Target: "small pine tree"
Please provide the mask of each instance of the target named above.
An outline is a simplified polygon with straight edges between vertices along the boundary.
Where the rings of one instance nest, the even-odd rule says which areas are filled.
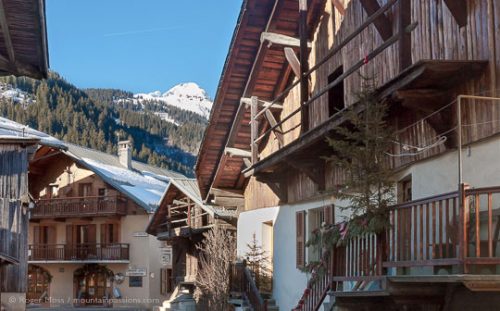
[[[252,240],[251,242],[247,244],[248,250],[245,254],[247,266],[254,276],[255,282],[258,289],[262,292],[270,292],[272,289],[272,272],[270,266],[270,260],[262,246],[258,244],[255,233],[253,233]]]
[[[351,234],[356,235],[363,232],[380,232],[388,226],[387,213],[388,207],[394,202],[393,183],[391,178],[392,172],[387,154],[393,143],[393,133],[386,123],[388,109],[387,104],[377,99],[373,85],[372,80],[366,80],[363,90],[357,95],[358,105],[362,110],[361,114],[353,108],[346,110],[347,124],[335,128],[335,138],[328,138],[328,142],[333,150],[333,155],[327,159],[332,162],[346,174],[345,182],[335,193],[336,197],[349,203],[344,208],[353,212],[354,226],[350,225]]]

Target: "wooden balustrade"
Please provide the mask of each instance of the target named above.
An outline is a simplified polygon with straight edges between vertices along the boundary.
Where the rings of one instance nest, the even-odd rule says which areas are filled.
[[[61,198],[41,199],[36,202],[35,207],[31,212],[31,219],[51,218],[70,217],[100,216],[117,215],[126,215],[126,198],[119,196],[95,196],[93,197],[77,197]]]
[[[43,244],[29,245],[29,261],[111,261],[116,260],[118,261],[129,260],[129,244],[121,243],[110,243],[108,244],[81,244],[77,245],[61,244]]]
[[[254,311],[267,311],[267,306],[258,289],[256,285],[253,277],[250,271],[243,262],[238,262],[230,265],[230,284],[232,292],[238,292],[242,294],[250,303]]]
[[[459,229],[461,224],[459,206],[459,192],[453,192],[441,195],[413,201],[395,206],[390,210],[390,222],[391,226],[388,231],[389,251],[384,265],[388,267],[401,266],[449,265],[458,263],[459,248]]]
[[[322,272],[314,272],[295,310],[300,311],[318,310],[329,290],[343,290],[342,282],[351,282],[353,292],[361,290],[358,286],[369,281],[379,280],[386,275],[384,268],[435,266],[455,266],[465,273],[478,273],[478,267],[482,266],[481,273],[485,273],[489,267],[491,274],[497,274],[496,266],[500,264],[500,251],[498,247],[500,235],[500,187],[494,187],[471,189],[463,186],[462,190],[421,199],[393,206],[389,214],[390,226],[386,232],[381,234],[366,234],[345,242],[343,246],[333,248],[326,253],[323,262]]]
[[[466,189],[464,195],[464,207],[463,214],[464,220],[462,224],[463,241],[462,243],[463,247],[462,251],[464,263],[464,272],[468,273],[472,265],[496,265],[500,264],[500,253],[497,247],[499,242],[500,224],[500,187],[487,187],[489,188]]]

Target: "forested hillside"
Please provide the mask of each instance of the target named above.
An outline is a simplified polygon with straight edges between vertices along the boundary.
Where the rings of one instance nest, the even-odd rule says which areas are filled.
[[[207,120],[198,114],[175,107],[160,107],[154,103],[139,105],[127,105],[125,101],[117,101],[121,98],[130,98],[133,94],[125,91],[109,89],[96,89],[80,90],[66,81],[56,73],[51,73],[47,81],[39,81],[26,78],[6,77],[0,79],[0,115],[52,135],[66,141],[106,152],[116,154],[117,140],[130,139],[134,146],[133,157],[137,160],[172,169],[187,175],[192,175],[195,158]],[[170,119],[166,120],[163,114],[168,114]]]

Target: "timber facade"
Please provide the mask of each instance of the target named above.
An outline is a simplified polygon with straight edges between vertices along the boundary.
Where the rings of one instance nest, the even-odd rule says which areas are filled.
[[[327,308],[376,309],[454,310],[459,305],[468,310],[475,304],[486,310],[498,303],[500,254],[497,250],[499,227],[497,216],[500,168],[497,162],[500,107],[498,98],[500,62],[500,41],[495,36],[500,24],[500,5],[494,1],[398,0],[327,0],[295,1],[244,1],[220,82],[211,117],[200,151],[196,171],[202,198],[210,202],[217,191],[242,191],[245,205],[238,207],[238,254],[242,256],[253,231],[267,248],[272,258],[274,275],[273,297],[281,309],[318,310],[327,301]],[[355,94],[363,90],[363,77],[373,78],[378,99],[389,104],[388,124],[395,130],[397,138],[387,157],[394,172],[394,184],[398,202],[390,211],[391,228],[383,234],[362,236],[330,251],[325,259],[304,246],[313,231],[319,229],[322,223],[339,223],[350,216],[338,208],[343,205],[332,195],[337,186],[342,184],[345,172],[338,171],[333,163],[324,160],[332,151],[325,139],[333,135],[333,129],[346,121],[346,108],[360,109]],[[326,259],[328,269],[325,275],[310,282],[299,269],[311,260]],[[264,227],[271,225],[272,235]]]
[[[176,301],[182,301],[182,294],[193,294],[196,287],[196,278],[200,264],[201,252],[198,248],[205,238],[203,234],[215,226],[219,226],[231,231],[235,231],[236,213],[235,209],[226,209],[204,203],[201,199],[196,179],[180,178],[172,178],[161,200],[160,205],[151,220],[146,230],[150,234],[155,236],[163,243],[165,248],[171,249],[169,258],[162,270],[161,287],[162,295],[169,297],[163,304],[163,308],[176,305]],[[197,308],[202,308],[200,301]]]
[[[24,310],[25,306],[24,301],[26,289],[27,261],[27,245],[28,207],[31,203],[28,190],[28,162],[34,151],[38,139],[30,136],[0,129],[0,258],[0,309],[5,310]],[[1,35],[0,46],[0,76],[8,75],[25,76],[37,79],[47,78],[49,65],[45,17],[45,0],[22,0],[20,1],[1,1],[0,6],[0,31]]]

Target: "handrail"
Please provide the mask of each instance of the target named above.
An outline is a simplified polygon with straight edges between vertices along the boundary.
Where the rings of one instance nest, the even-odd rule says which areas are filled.
[[[35,206],[31,213],[31,218],[46,218],[65,217],[85,215],[108,215],[113,214],[126,215],[126,198],[119,195],[113,196],[102,196],[80,197],[54,198],[39,199],[35,202]]]
[[[383,14],[395,4],[399,0],[390,0],[383,6],[373,14],[362,24],[354,31],[349,35],[339,44],[334,48],[322,59],[316,64],[303,74],[306,76],[309,76],[317,69],[325,63],[332,57],[336,54],[365,29],[369,26],[379,17]],[[270,105],[257,114],[257,117],[276,104],[291,90],[300,83],[300,79],[298,79],[283,91],[279,94],[276,97],[270,104]]]
[[[127,243],[87,243],[83,244],[32,244],[28,245],[29,255],[29,261],[69,261],[102,260],[110,261],[119,260],[129,260],[130,252],[130,245]]]
[[[267,306],[258,289],[256,285],[253,277],[250,271],[244,262],[238,262],[231,264],[231,288],[236,291],[239,291],[248,300],[255,311],[267,311]]]
[[[112,198],[124,198],[123,196],[119,195],[108,195],[106,196],[87,196],[69,197],[65,197],[45,198],[41,198],[34,201],[37,202],[47,202],[60,200],[64,200],[83,199],[93,199],[97,198],[101,199]]]

